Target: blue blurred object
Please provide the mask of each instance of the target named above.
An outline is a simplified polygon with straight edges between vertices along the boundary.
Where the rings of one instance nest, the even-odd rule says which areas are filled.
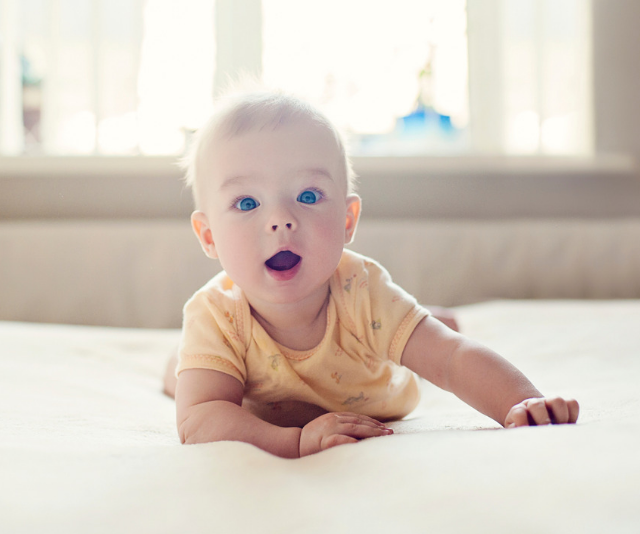
[[[416,110],[405,116],[398,118],[396,130],[402,136],[412,136],[424,134],[435,131],[441,134],[448,135],[455,134],[456,129],[451,122],[451,117],[447,115],[441,115],[430,107],[419,106]]]

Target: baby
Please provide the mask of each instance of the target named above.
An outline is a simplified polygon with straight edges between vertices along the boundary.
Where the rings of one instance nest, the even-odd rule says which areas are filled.
[[[354,192],[354,176],[340,135],[324,115],[306,103],[281,93],[257,92],[230,98],[198,133],[187,161],[187,182],[192,188],[197,208],[190,221],[205,254],[220,261],[223,270],[186,302],[175,388],[178,433],[183,444],[228,440],[243,441],[285,458],[302,457],[339,445],[393,433],[383,422],[400,419],[413,410],[420,399],[417,375],[452,393],[505,427],[575,423],[580,409],[576,400],[543,396],[524,375],[497,354],[446,326],[391,280],[386,270],[373,260],[343,249],[354,237],[361,211],[361,199]],[[167,389],[174,388],[169,375]]]

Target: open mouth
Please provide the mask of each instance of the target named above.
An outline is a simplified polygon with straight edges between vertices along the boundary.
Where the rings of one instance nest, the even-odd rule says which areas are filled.
[[[267,260],[265,263],[268,268],[277,271],[287,271],[293,268],[301,261],[301,257],[294,253],[290,251],[281,251],[276,254]]]

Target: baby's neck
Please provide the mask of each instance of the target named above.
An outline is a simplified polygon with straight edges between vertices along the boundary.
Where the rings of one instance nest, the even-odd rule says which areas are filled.
[[[317,295],[308,302],[282,305],[251,305],[252,314],[265,330],[277,343],[293,350],[310,350],[319,344],[324,336],[327,324],[327,310],[329,299],[328,286],[326,292]]]

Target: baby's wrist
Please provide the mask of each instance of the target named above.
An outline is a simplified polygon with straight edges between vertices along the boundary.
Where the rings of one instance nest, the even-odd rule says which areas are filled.
[[[277,456],[284,458],[292,459],[300,457],[300,435],[301,429],[296,427],[282,427],[274,425],[270,425],[269,433],[261,433],[261,439],[262,445],[256,444],[260,447]]]

